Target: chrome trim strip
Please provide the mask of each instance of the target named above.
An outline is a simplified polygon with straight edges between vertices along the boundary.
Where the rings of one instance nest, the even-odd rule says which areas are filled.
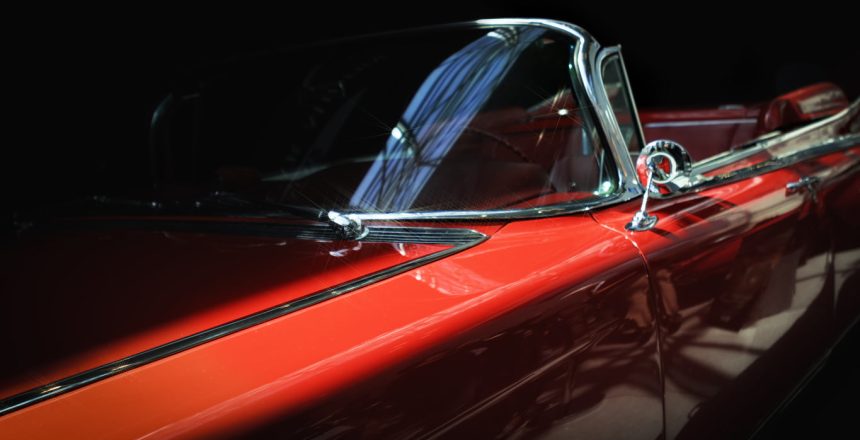
[[[758,119],[752,118],[737,118],[736,119],[704,120],[671,121],[646,123],[645,126],[650,128],[667,127],[677,127],[700,126],[717,125],[740,124],[756,124]]]
[[[67,229],[78,230],[120,228],[148,231],[164,231],[247,236],[282,238],[318,241],[338,241],[344,239],[328,225],[319,223],[311,224],[289,223],[218,221],[209,219],[193,220],[180,220],[153,218],[143,219],[110,219],[88,218],[81,220],[59,220],[51,223],[38,225],[36,228],[46,230]],[[419,227],[367,225],[368,234],[359,240],[364,242],[434,244],[460,244],[470,242],[481,237],[480,233],[469,230],[434,227]]]
[[[7,414],[118,374],[147,364],[266,322],[309,307],[325,301],[449,256],[484,242],[489,237],[471,229],[450,229],[452,238],[459,233],[471,241],[457,241],[457,246],[427,255],[309,295],[185,337],[142,352],[9,397],[0,401],[0,416]]]
[[[396,221],[431,220],[496,220],[500,219],[511,220],[548,217],[589,211],[594,208],[607,206],[629,200],[621,195],[611,195],[605,197],[567,203],[551,205],[525,209],[495,210],[432,211],[424,212],[380,213],[354,213],[356,217],[363,220]]]

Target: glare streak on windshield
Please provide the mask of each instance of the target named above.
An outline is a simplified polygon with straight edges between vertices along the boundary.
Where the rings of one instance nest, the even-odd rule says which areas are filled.
[[[360,209],[371,206],[383,212],[401,212],[409,210],[433,173],[476,114],[484,105],[512,65],[512,61],[544,32],[540,29],[526,28],[521,32],[516,28],[505,28],[487,34],[450,56],[430,74],[413,98],[386,144],[385,150],[373,164],[351,198],[350,208]],[[412,153],[408,160],[389,160],[388,157],[401,157],[404,150]],[[396,178],[398,182],[390,183],[390,178]]]

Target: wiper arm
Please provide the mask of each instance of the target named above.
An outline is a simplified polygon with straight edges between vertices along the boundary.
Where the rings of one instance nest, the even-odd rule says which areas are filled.
[[[95,210],[101,210],[107,208],[118,210],[122,213],[159,212],[169,207],[162,202],[154,199],[141,199],[100,195],[92,195],[69,200],[43,203],[25,211],[29,215],[40,218],[45,216],[53,217],[59,214],[66,214],[70,212],[74,214],[88,214]]]
[[[165,201],[106,196],[98,195],[63,203],[55,207],[70,208],[83,208],[82,213],[90,213],[89,209],[120,209],[123,214],[138,214],[142,212],[148,214],[198,214],[203,210],[215,208],[219,213],[230,215],[235,213],[246,214],[250,210],[256,214],[268,217],[278,217],[286,214],[291,216],[326,223],[341,240],[361,240],[369,234],[369,228],[354,214],[342,214],[335,211],[248,198],[242,195],[217,191],[197,199],[181,201],[172,200]]]
[[[215,191],[205,196],[194,199],[193,204],[195,208],[200,209],[210,207],[245,210],[253,210],[254,212],[268,216],[280,216],[286,214],[301,218],[316,220],[320,220],[321,210],[304,206],[284,204],[253,198],[233,193],[220,191]]]

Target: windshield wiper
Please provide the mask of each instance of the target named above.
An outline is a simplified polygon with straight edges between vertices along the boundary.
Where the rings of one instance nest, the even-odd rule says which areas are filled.
[[[333,230],[339,239],[348,240],[360,240],[368,235],[369,230],[355,214],[342,214],[335,211],[297,205],[285,204],[251,198],[239,194],[217,191],[201,197],[184,200],[170,200],[140,199],[99,195],[82,198],[56,204],[31,214],[36,214],[36,218],[57,217],[58,211],[62,215],[68,214],[71,208],[73,215],[100,215],[104,214],[137,215],[197,215],[203,212],[214,212],[218,214],[244,216],[251,213],[255,216],[274,218],[288,216],[325,223]]]
[[[332,210],[327,210],[297,205],[293,205],[249,198],[231,193],[215,192],[203,199],[195,200],[195,206],[199,207],[208,202],[225,203],[234,207],[255,209],[264,211],[269,215],[280,215],[287,213],[297,217],[324,222],[330,226],[341,240],[359,240],[367,236],[369,232],[367,226],[362,224],[361,220],[353,214],[342,214]]]
[[[286,214],[296,217],[314,220],[319,220],[322,210],[315,208],[304,206],[285,204],[252,198],[239,194],[229,192],[215,191],[204,196],[195,198],[192,201],[194,209],[211,209],[231,211],[246,212],[250,211],[257,215],[261,215],[269,217],[278,217]]]

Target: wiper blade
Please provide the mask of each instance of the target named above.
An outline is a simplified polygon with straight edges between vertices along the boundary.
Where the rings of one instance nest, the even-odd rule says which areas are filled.
[[[286,213],[299,217],[324,222],[330,226],[341,240],[360,240],[369,234],[369,230],[358,217],[352,214],[341,214],[333,210],[327,210],[303,206],[286,204],[249,198],[232,193],[216,192],[206,198],[195,201],[195,206],[200,206],[206,202],[228,203],[236,207],[244,208],[268,210],[269,215],[280,215]]]
[[[120,209],[120,213],[159,212],[165,209],[167,205],[160,201],[152,199],[140,199],[99,195],[93,195],[61,201],[46,201],[27,209],[22,210],[23,214],[36,217],[54,217],[71,213],[73,215],[85,215],[107,208],[115,211]]]
[[[193,200],[193,205],[195,209],[237,209],[243,211],[251,210],[257,214],[261,214],[267,216],[280,216],[287,214],[297,217],[315,220],[319,220],[323,211],[320,209],[304,206],[285,204],[252,198],[242,195],[228,192],[216,191],[205,196],[197,198]]]
[[[62,207],[62,213],[67,214],[70,207],[76,215],[104,214],[103,209],[110,209],[110,214],[124,214],[137,215],[143,213],[147,215],[192,215],[201,214],[201,211],[213,211],[223,215],[248,215],[251,211],[255,216],[274,217],[288,216],[325,223],[334,231],[338,238],[345,240],[360,240],[368,235],[369,230],[355,214],[342,214],[335,211],[297,205],[286,204],[250,198],[243,195],[218,191],[192,200],[174,200],[166,201],[150,199],[139,199],[98,195],[70,201],[54,205],[48,213]],[[48,217],[56,217],[55,213]]]

